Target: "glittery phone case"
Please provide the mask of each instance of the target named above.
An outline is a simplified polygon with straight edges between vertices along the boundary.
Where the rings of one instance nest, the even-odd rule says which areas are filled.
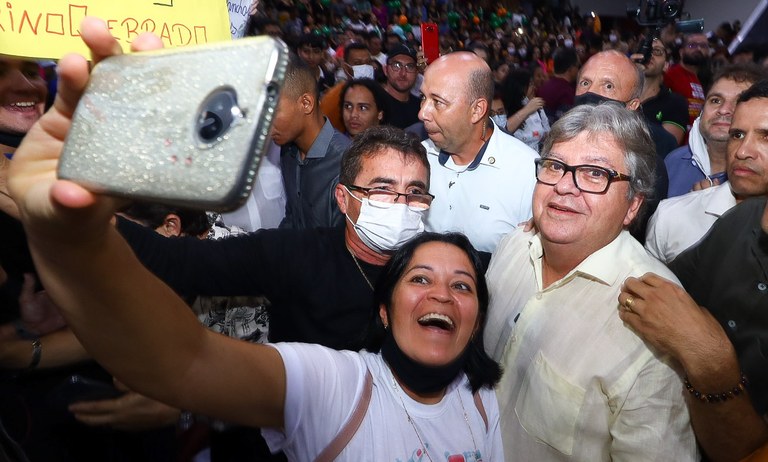
[[[207,210],[226,211],[237,207],[247,198],[253,185],[260,159],[268,146],[268,136],[288,60],[288,48],[282,41],[264,36],[214,44],[109,57],[94,67],[88,87],[77,107],[59,164],[58,177],[77,182],[94,191],[142,200]]]

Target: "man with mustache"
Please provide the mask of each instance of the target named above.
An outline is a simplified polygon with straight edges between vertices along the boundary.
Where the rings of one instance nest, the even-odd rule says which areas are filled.
[[[706,35],[702,33],[694,33],[685,36],[680,51],[680,62],[670,67],[664,76],[664,85],[687,99],[689,111],[689,121],[688,132],[690,132],[691,126],[702,110],[704,102],[704,89],[697,75],[700,68],[707,63],[710,53],[708,40]]]
[[[735,149],[740,146],[731,140],[727,142],[727,154],[725,160],[725,171],[728,179],[722,184],[662,201],[649,222],[645,245],[648,251],[663,262],[669,263],[678,255],[701,239],[721,215],[743,200],[755,196],[765,195],[768,189],[764,184],[756,184],[752,179],[768,170],[768,156],[755,155],[751,150]],[[768,101],[763,94],[768,95],[768,82],[761,81],[742,93],[734,110],[728,139],[747,131],[746,124],[761,123],[768,128]]]
[[[506,460],[544,461],[699,460],[684,400],[682,380],[664,358],[655,354],[617,315],[617,299],[623,279],[655,270],[674,278],[662,264],[650,256],[627,230],[639,214],[647,196],[652,192],[656,154],[642,114],[616,104],[578,105],[554,124],[535,163],[537,181],[532,200],[535,231],[513,230],[502,240],[494,253],[487,274],[491,300],[485,334],[486,351],[503,366],[504,374],[497,387],[502,436]]]
[[[726,146],[728,139],[728,131],[736,102],[740,93],[765,76],[764,71],[751,63],[726,66],[716,74],[712,86],[707,95],[701,115],[693,123],[687,146],[683,146],[672,151],[665,159],[669,180],[668,197],[678,196],[713,184],[720,184],[726,180],[725,175]]]
[[[768,364],[766,348],[768,340],[768,209],[765,196],[768,192],[768,81],[762,81],[747,90],[739,97],[730,130],[728,145],[728,166],[729,182],[737,200],[750,196],[762,196],[745,199],[718,219],[702,241],[673,260],[669,266],[688,292],[654,274],[627,279],[618,300],[626,307],[620,314],[621,318],[661,354],[668,354],[686,375],[688,407],[699,444],[712,461],[739,460],[768,442]],[[684,222],[688,218],[678,216],[675,221]]]

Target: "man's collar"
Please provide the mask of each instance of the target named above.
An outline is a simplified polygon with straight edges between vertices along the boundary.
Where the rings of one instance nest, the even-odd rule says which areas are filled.
[[[618,267],[616,263],[616,256],[620,253],[620,249],[624,244],[623,234],[627,234],[627,238],[632,239],[629,235],[627,230],[623,230],[611,242],[589,255],[566,275],[561,281],[566,282],[579,274],[583,275],[607,285],[613,285],[619,276]],[[529,238],[529,254],[532,261],[543,258],[543,247],[540,232]],[[553,285],[549,287],[556,287],[560,285]]]
[[[306,158],[321,158],[325,157],[335,131],[329,119],[326,118],[323,126],[317,137],[315,139],[306,155]]]
[[[494,128],[490,135],[488,138],[483,144],[473,160],[467,166],[463,171],[472,171],[476,169],[481,163],[484,155],[491,140],[495,132]],[[440,165],[445,167],[448,160],[451,157],[452,153],[449,153],[441,149],[438,155],[438,161]],[[489,119],[488,123],[495,123]]]

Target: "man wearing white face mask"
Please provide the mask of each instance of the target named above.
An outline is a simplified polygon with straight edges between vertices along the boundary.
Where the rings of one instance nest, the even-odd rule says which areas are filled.
[[[397,247],[423,230],[422,217],[431,204],[433,196],[429,194],[429,166],[425,151],[420,142],[396,128],[381,126],[372,128],[356,136],[342,159],[339,184],[334,191],[338,207],[346,217],[344,224],[335,227],[299,230],[265,229],[220,240],[165,239],[127,220],[118,219],[118,228],[145,265],[178,293],[188,295],[263,295],[271,301],[269,340],[315,343],[336,349],[358,350],[363,347],[364,329],[368,325],[374,287],[384,265]]]
[[[345,86],[346,80],[365,78],[374,78],[374,70],[372,64],[373,59],[369,50],[365,43],[357,42],[350,42],[344,49],[344,57],[341,66],[347,79],[339,82],[325,93],[320,102],[320,108],[336,129],[342,132],[345,131],[340,105],[341,95]]]

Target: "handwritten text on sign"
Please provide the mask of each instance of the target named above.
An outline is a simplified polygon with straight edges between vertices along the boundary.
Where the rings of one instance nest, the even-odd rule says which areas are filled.
[[[117,1],[89,0],[10,0],[0,2],[0,53],[13,55],[56,59],[69,52],[77,52],[88,56],[88,51],[80,39],[79,24],[86,15],[101,17],[127,52],[132,40],[143,32],[153,32],[161,37],[166,47],[173,47],[221,41],[230,39],[230,25],[226,0],[121,0]]]

